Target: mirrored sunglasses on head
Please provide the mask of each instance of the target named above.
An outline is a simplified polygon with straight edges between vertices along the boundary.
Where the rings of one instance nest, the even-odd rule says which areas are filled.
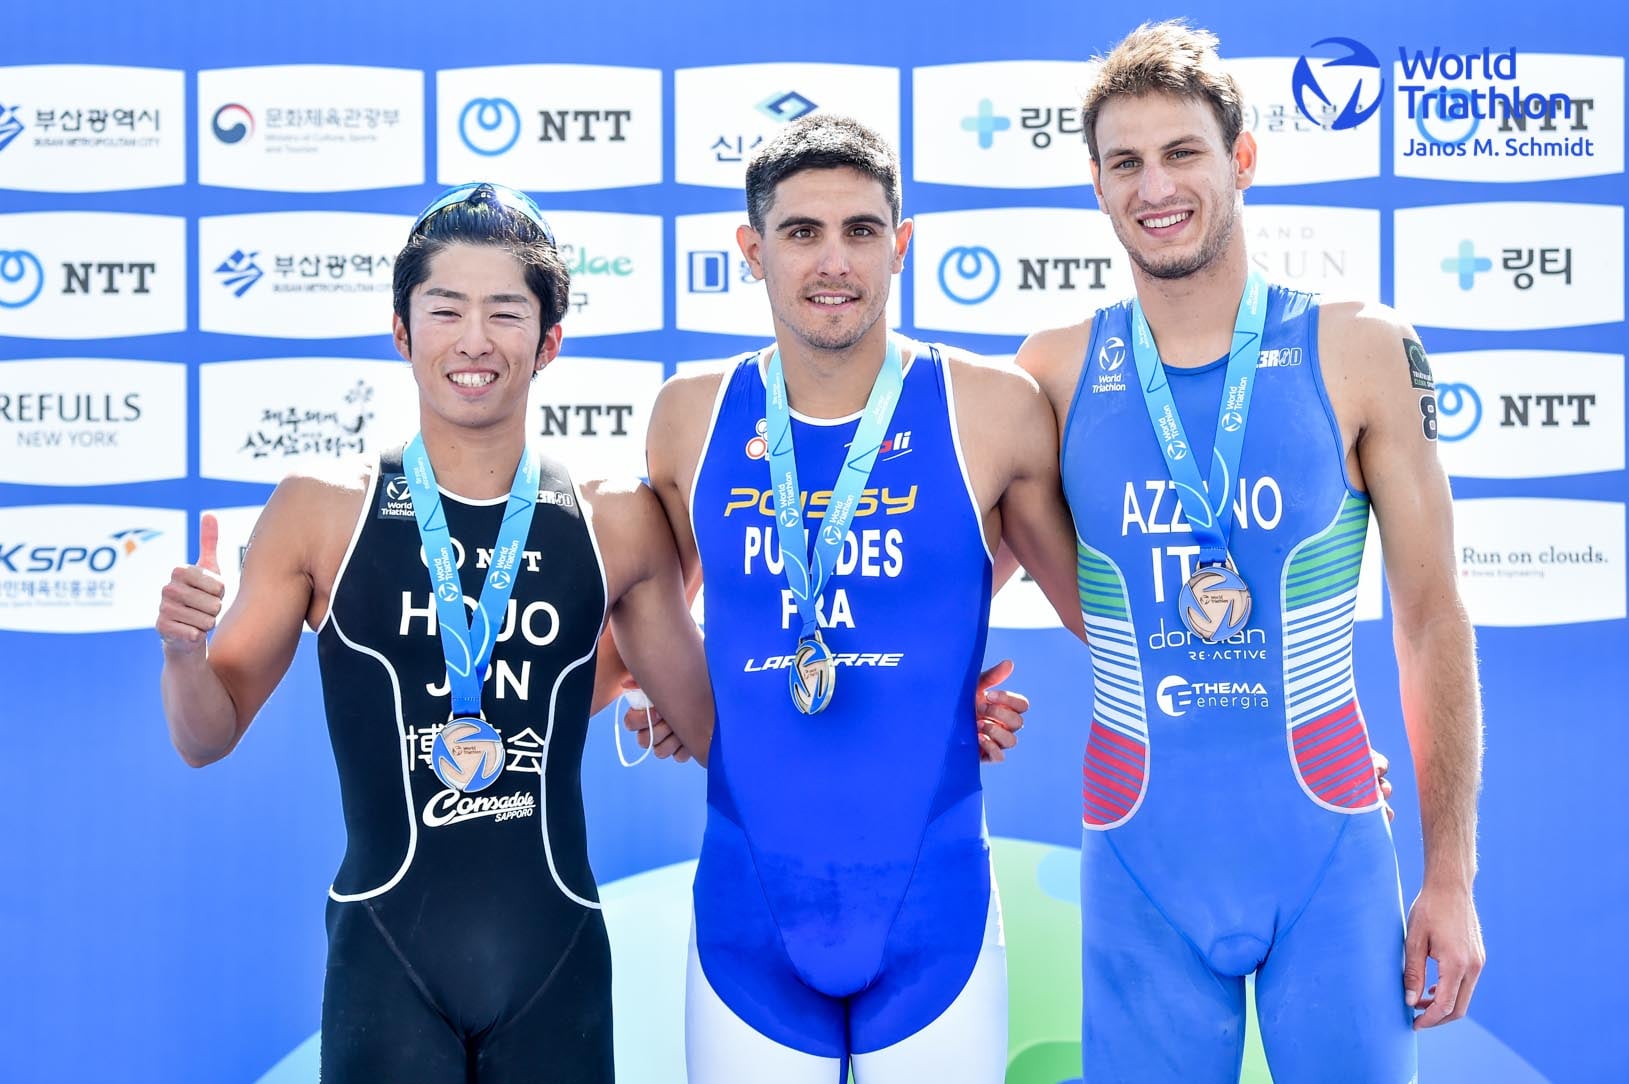
[[[543,238],[551,247],[555,247],[555,239],[551,228],[536,203],[525,193],[507,186],[490,182],[472,182],[447,189],[419,214],[410,231],[410,237],[418,234],[433,215],[449,206],[462,203],[494,203],[516,211],[530,221],[541,231]]]

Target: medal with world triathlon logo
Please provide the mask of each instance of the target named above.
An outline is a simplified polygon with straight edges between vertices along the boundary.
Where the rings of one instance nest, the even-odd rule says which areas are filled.
[[[460,793],[473,793],[489,787],[503,771],[505,753],[502,737],[481,715],[482,687],[512,590],[522,550],[537,503],[540,467],[529,446],[523,450],[504,511],[488,572],[473,613],[467,617],[455,553],[435,477],[420,435],[403,452],[403,467],[430,577],[452,703],[449,721],[437,731],[431,750],[431,767],[443,784]]]
[[[444,784],[461,793],[472,793],[484,789],[495,781],[501,772],[505,761],[505,752],[502,738],[493,727],[480,717],[460,716],[451,719],[437,731],[431,750],[431,762],[434,771]]]
[[[785,574],[803,624],[788,676],[791,699],[800,713],[815,715],[830,705],[837,677],[836,657],[821,637],[818,622],[818,604],[822,591],[840,555],[851,522],[873,468],[902,389],[903,367],[899,344],[889,336],[884,359],[847,452],[819,530],[811,541],[805,534],[793,442],[791,415],[779,350],[771,346],[766,369],[766,411],[768,451],[776,524]]]
[[[790,677],[790,692],[795,705],[802,714],[815,714],[823,710],[830,702],[836,679],[835,659],[817,629],[811,636],[801,638],[794,654]]]
[[[1178,603],[1181,618],[1187,628],[1201,639],[1211,643],[1221,642],[1245,628],[1251,611],[1252,601],[1248,586],[1235,570],[1225,565],[1212,565],[1199,568],[1190,577],[1181,590]]]
[[[1170,477],[1200,549],[1196,568],[1179,592],[1177,613],[1192,635],[1208,643],[1220,643],[1246,629],[1252,605],[1250,589],[1227,554],[1233,511],[1230,492],[1236,482],[1266,317],[1266,282],[1254,272],[1247,278],[1237,313],[1213,445],[1208,483],[1201,478],[1141,303],[1134,298],[1132,308],[1133,352],[1147,410]]]

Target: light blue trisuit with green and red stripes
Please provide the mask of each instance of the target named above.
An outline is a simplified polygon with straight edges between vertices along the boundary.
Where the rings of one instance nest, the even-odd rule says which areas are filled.
[[[1080,593],[1094,670],[1094,702],[1083,771],[1083,1056],[1085,1081],[1202,1084],[1237,1079],[1244,1045],[1245,977],[1254,972],[1261,1033],[1276,1084],[1316,1081],[1405,1084],[1415,1077],[1415,1044],[1402,989],[1403,917],[1394,849],[1372,774],[1368,736],[1353,681],[1352,634],[1369,505],[1345,475],[1343,447],[1317,358],[1318,306],[1310,295],[1273,287],[1238,475],[1226,488],[1235,509],[1229,551],[1255,602],[1245,631],[1218,645],[1191,636],[1178,615],[1177,598],[1198,550],[1149,419],[1132,356],[1129,302],[1098,313],[1062,440],[1062,478],[1077,530]],[[1196,368],[1164,367],[1197,464],[1209,464],[1227,360]]]

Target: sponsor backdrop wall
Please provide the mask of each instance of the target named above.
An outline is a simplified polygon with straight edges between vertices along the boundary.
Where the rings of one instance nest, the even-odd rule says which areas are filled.
[[[1128,267],[1092,197],[1076,105],[1091,55],[1145,17],[1186,14],[1217,29],[1244,89],[1262,164],[1244,216],[1253,262],[1280,282],[1383,298],[1420,328],[1439,377],[1439,451],[1453,478],[1460,584],[1480,639],[1488,737],[1479,897],[1491,962],[1469,1021],[1423,1040],[1424,1079],[1465,1082],[1623,1079],[1625,855],[1618,823],[1625,741],[1624,108],[1624,8],[1598,0],[1576,8],[1375,4],[1281,12],[1210,1],[1125,12],[1076,4],[783,8],[719,3],[694,16],[667,4],[448,8],[445,4],[156,6],[85,2],[8,7],[0,49],[0,641],[7,762],[0,912],[0,1077],[24,1081],[313,1081],[324,946],[323,899],[344,841],[309,635],[290,674],[234,756],[202,773],[185,768],[167,745],[157,691],[156,597],[172,565],[194,555],[199,512],[220,514],[228,575],[272,484],[286,472],[377,449],[412,432],[414,388],[387,340],[391,266],[412,216],[442,185],[488,177],[530,189],[553,219],[574,273],[565,355],[536,385],[532,434],[583,472],[640,473],[647,411],[665,376],[751,348],[769,331],[765,301],[734,249],[744,156],[788,121],[813,109],[853,112],[899,142],[917,238],[888,315],[904,331],[1008,356],[1028,330],[1076,320],[1128,289]],[[1021,582],[998,598],[991,656],[1012,655],[1035,706],[1018,755],[986,775],[1013,955],[1012,1080],[1050,1084],[1078,1074],[1073,849],[1079,842],[1078,762],[1089,704],[1082,657]],[[703,772],[666,763],[620,768],[609,715],[596,721],[584,762],[594,856],[616,942],[620,1070],[627,1081],[676,1081],[688,870],[700,837]],[[1404,893],[1420,881],[1418,806],[1399,712],[1383,579],[1370,569],[1359,631],[1359,677],[1374,739],[1393,756]],[[1249,496],[1269,518],[1278,496],[1270,486]],[[1253,1047],[1245,1075],[1267,1079]]]

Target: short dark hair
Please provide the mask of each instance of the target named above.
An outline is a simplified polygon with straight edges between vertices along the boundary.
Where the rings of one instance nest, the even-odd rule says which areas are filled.
[[[397,258],[393,275],[393,305],[410,339],[409,308],[411,292],[428,278],[430,258],[454,244],[490,245],[504,248],[522,264],[526,285],[540,302],[543,335],[562,320],[570,301],[570,273],[550,237],[527,215],[501,201],[492,185],[480,185],[464,200],[446,205],[421,218]]]
[[[1192,27],[1181,19],[1143,24],[1120,41],[1107,55],[1099,58],[1100,66],[1083,102],[1083,125],[1091,161],[1100,162],[1095,126],[1102,106],[1117,97],[1139,97],[1155,92],[1208,102],[1218,121],[1225,147],[1232,149],[1243,127],[1242,95],[1236,79],[1224,68],[1217,52],[1218,37],[1207,30]]]
[[[767,211],[773,201],[775,189],[784,179],[807,170],[851,168],[876,180],[881,185],[890,204],[895,226],[900,222],[902,202],[899,163],[896,152],[878,133],[851,117],[817,113],[794,122],[758,150],[749,163],[746,175],[746,196],[748,219],[753,229],[763,234]]]

